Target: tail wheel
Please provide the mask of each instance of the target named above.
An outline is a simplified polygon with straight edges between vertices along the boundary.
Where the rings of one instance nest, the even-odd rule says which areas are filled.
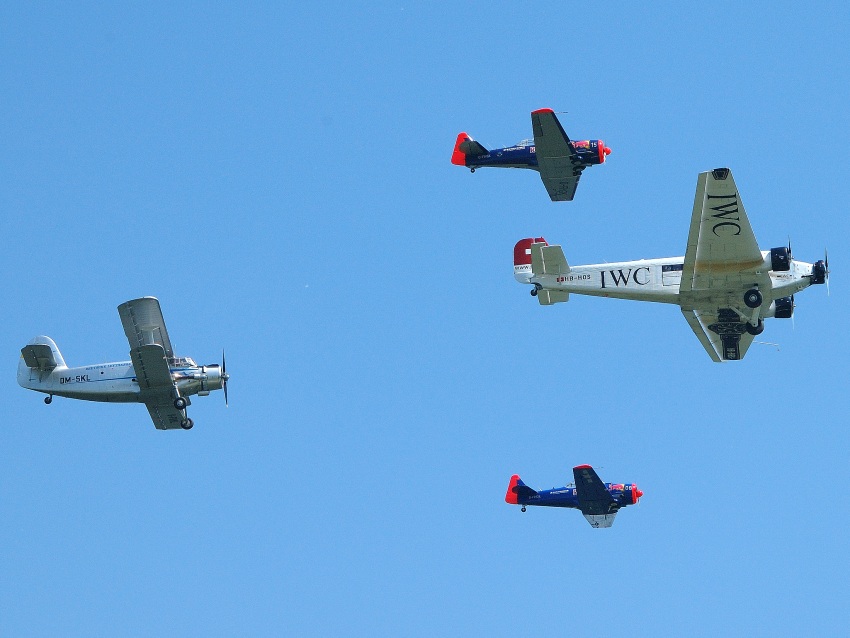
[[[44,398],[44,403],[48,405],[52,403],[53,397],[52,395],[48,395],[48,396]]]
[[[744,295],[744,301],[746,306],[752,309],[759,308],[762,304],[763,298],[760,292],[756,289],[749,289]]]

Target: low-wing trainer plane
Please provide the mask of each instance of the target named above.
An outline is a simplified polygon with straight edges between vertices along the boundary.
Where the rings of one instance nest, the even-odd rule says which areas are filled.
[[[764,330],[764,318],[790,318],[793,314],[795,294],[812,285],[828,283],[828,257],[811,264],[793,259],[790,246],[760,251],[730,170],[721,168],[699,174],[685,256],[580,266],[569,266],[560,245],[550,245],[541,237],[520,240],[514,247],[514,276],[521,283],[533,285],[531,292],[543,306],[567,301],[570,293],[677,304],[705,350],[715,362],[742,359],[754,338]]]
[[[186,410],[191,395],[207,396],[214,390],[223,389],[226,403],[228,376],[223,353],[221,366],[215,364],[198,366],[191,358],[174,356],[158,300],[152,296],[121,303],[118,310],[130,347],[131,361],[91,365],[71,368],[67,366],[55,342],[48,336],[36,336],[22,349],[17,376],[19,386],[49,395],[43,400],[50,405],[54,396],[102,402],[141,402],[145,404],[157,429],[192,429],[193,423]]]
[[[468,167],[473,174],[478,167],[526,168],[538,171],[552,201],[569,201],[573,200],[582,171],[589,166],[603,163],[611,151],[602,140],[570,141],[553,110],[546,108],[533,111],[531,116],[534,139],[524,139],[511,147],[489,150],[463,131],[458,135],[451,160],[453,164]]]
[[[644,493],[634,484],[621,484],[603,483],[591,465],[580,465],[573,468],[574,484],[563,487],[537,491],[525,485],[518,475],[512,475],[505,497],[506,502],[510,504],[521,505],[521,511],[525,513],[527,505],[538,506],[562,507],[579,509],[593,528],[610,528],[619,509],[637,503]]]

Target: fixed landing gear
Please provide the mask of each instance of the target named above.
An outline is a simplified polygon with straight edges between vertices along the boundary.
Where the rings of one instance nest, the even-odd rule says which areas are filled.
[[[521,512],[526,512],[526,507],[524,504],[521,508]]]
[[[474,173],[476,169],[477,168],[474,167],[470,168],[471,173]]]
[[[756,336],[762,333],[764,329],[764,322],[760,319],[757,326],[754,326],[748,322],[745,324],[745,328],[748,334]]]
[[[531,296],[536,297],[538,294],[539,290],[543,289],[542,288],[542,287],[539,283],[535,283],[533,288],[530,292]]]
[[[187,400],[183,397],[177,397],[174,401],[174,407],[178,410],[184,410],[188,404]]]
[[[180,426],[183,430],[188,430],[192,428],[194,424],[193,420],[190,418],[186,418],[181,421]]]
[[[44,403],[48,405],[52,403],[53,397],[53,395],[48,395],[48,396],[44,398]]]
[[[760,307],[762,304],[763,299],[761,294],[758,290],[754,288],[747,291],[744,295],[744,302],[747,307],[753,309]]]

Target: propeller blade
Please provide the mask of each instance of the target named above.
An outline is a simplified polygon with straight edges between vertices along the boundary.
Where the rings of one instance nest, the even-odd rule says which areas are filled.
[[[825,275],[825,281],[827,288],[828,297],[830,296],[829,277],[828,253],[825,247],[825,255],[824,264],[826,272]]]
[[[226,407],[230,406],[228,405],[228,397],[227,384],[229,377],[226,372],[226,365],[225,352],[223,348],[222,355],[222,366],[221,368],[222,372],[221,376],[222,380],[222,387],[224,395]]]

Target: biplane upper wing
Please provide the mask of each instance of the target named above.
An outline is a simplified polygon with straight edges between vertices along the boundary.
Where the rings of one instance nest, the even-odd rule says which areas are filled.
[[[131,350],[145,345],[158,344],[164,349],[166,357],[170,358],[174,356],[170,340],[165,325],[159,302],[155,297],[144,297],[139,299],[132,300],[119,305],[118,309],[124,330],[129,342]]]

